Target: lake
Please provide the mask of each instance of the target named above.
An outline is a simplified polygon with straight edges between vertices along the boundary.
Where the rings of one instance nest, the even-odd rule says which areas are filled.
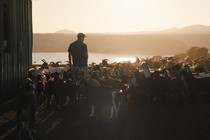
[[[97,63],[97,64],[101,63],[103,59],[108,59],[110,63],[115,62],[121,62],[126,61],[135,62],[136,58],[136,57],[141,58],[150,57],[154,55],[142,55],[138,54],[136,55],[132,54],[132,55],[123,54],[119,54],[101,53],[89,53],[88,65],[89,64],[93,62]],[[32,63],[35,64],[42,64],[42,61],[40,60],[44,59],[48,62],[52,62],[53,61],[55,62],[60,61],[64,64],[68,62],[65,61],[68,61],[68,52],[33,52],[32,55]]]

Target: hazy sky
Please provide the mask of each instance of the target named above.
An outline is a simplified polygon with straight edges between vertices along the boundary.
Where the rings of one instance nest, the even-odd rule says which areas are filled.
[[[154,31],[166,29],[174,27],[180,28],[185,26],[199,24],[206,25],[210,25],[210,0],[32,0],[33,10],[33,33],[50,33],[55,32],[62,29],[66,29],[71,30],[77,32],[92,33],[113,32],[126,32],[149,31]]]

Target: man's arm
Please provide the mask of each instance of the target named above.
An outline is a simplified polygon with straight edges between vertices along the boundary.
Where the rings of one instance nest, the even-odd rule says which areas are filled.
[[[83,56],[87,61],[88,59],[88,53],[86,51]]]
[[[71,44],[70,46],[69,44],[68,52],[69,64],[71,67],[72,63],[72,55],[70,49]]]
[[[83,56],[87,61],[88,59],[88,51],[86,43],[85,45],[84,43],[85,47],[85,54],[84,52]]]
[[[70,52],[68,54],[69,60],[69,64],[72,65],[72,60],[71,62],[72,58],[71,59],[72,56]]]

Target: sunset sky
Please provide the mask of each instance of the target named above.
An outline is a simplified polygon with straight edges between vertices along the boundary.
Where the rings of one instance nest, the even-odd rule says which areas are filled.
[[[181,28],[185,26],[200,24],[208,26],[210,25],[210,0],[32,0],[33,12],[33,33],[52,33],[62,29],[65,29],[77,32],[92,33],[117,32],[126,32],[149,31],[155,31],[162,30],[175,27]]]

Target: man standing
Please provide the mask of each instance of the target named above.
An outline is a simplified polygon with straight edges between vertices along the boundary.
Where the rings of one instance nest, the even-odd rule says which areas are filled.
[[[83,33],[78,33],[77,36],[77,40],[71,43],[69,46],[68,51],[69,63],[72,67],[72,63],[73,61],[74,78],[75,82],[76,82],[78,77],[78,73],[83,71],[86,77],[88,76],[88,51],[87,46],[84,42],[84,38],[87,36]]]

